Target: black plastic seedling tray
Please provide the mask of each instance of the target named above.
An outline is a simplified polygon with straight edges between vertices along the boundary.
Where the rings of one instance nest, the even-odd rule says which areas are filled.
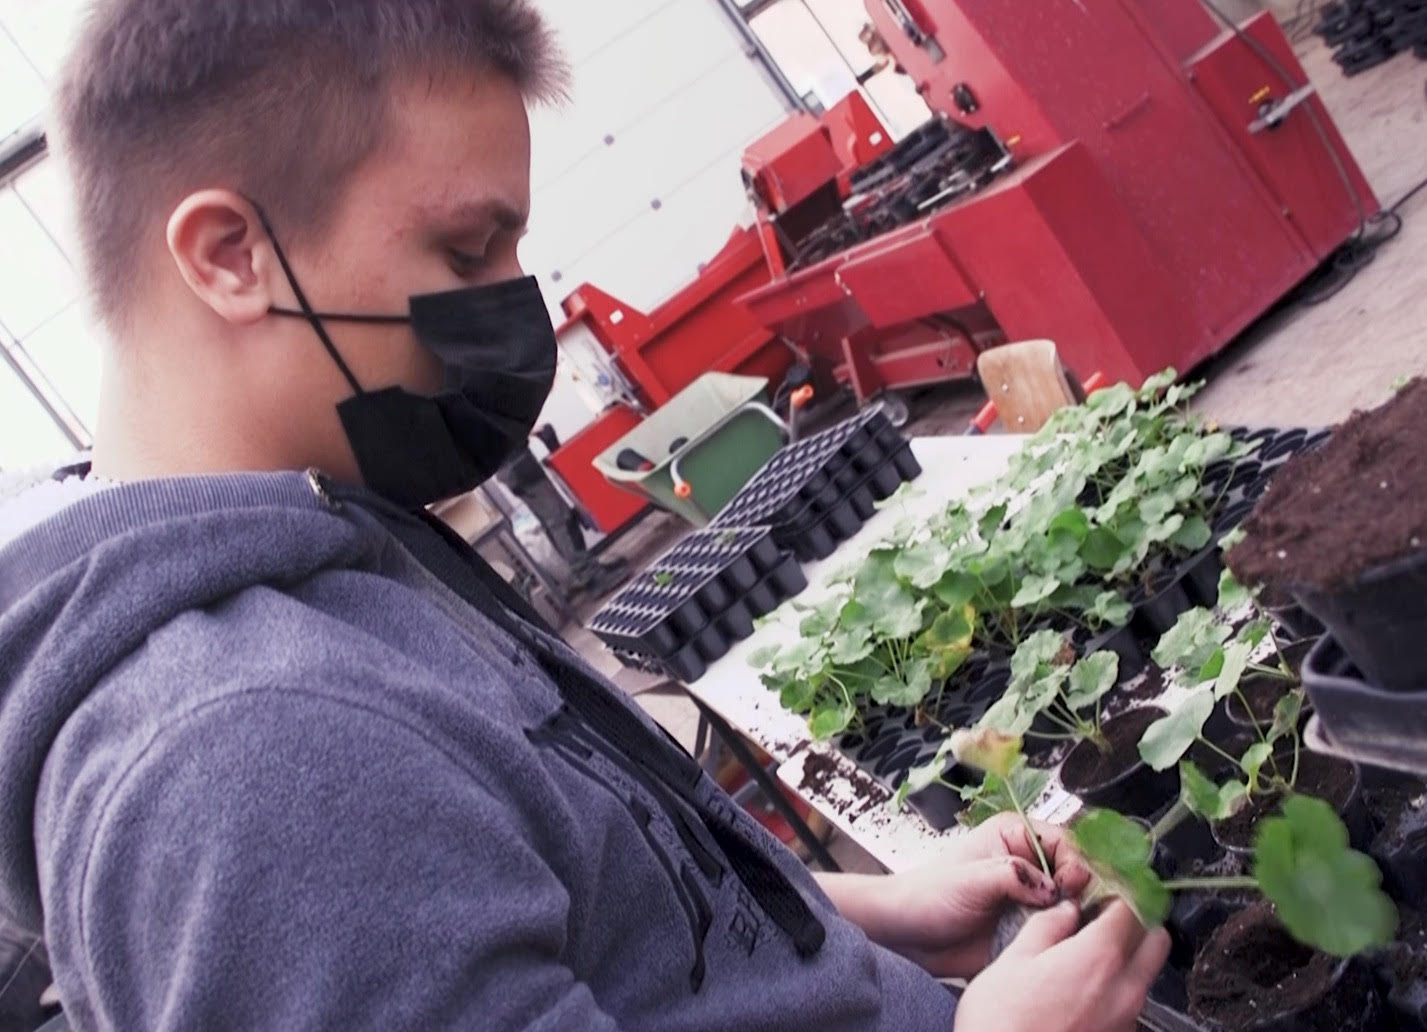
[[[905,481],[913,479],[922,472],[909,446],[880,410],[872,409],[814,436],[792,444],[779,451],[715,518],[712,527],[770,525],[776,544],[791,551],[804,563],[829,556],[840,542],[852,536],[874,514],[876,503],[892,494]]]
[[[920,723],[916,711],[890,706],[873,706],[863,713],[863,726],[841,736],[837,746],[864,770],[894,793],[912,768],[931,762],[945,737],[944,727],[965,727],[975,723],[1001,695],[1009,677],[1006,658],[977,653],[954,675],[942,692],[925,703]],[[1129,625],[1094,635],[1082,632],[1073,639],[1082,654],[1106,648],[1119,654],[1121,684],[1143,672],[1157,639],[1190,607],[1215,605],[1222,562],[1216,543],[1168,568],[1156,578],[1157,590],[1134,599],[1135,612]],[[1266,428],[1233,430],[1234,438],[1260,444],[1253,456],[1206,471],[1206,489],[1217,502],[1214,511],[1216,539],[1245,519],[1276,471],[1293,456],[1326,440],[1328,431]],[[910,806],[937,831],[952,825],[963,805],[958,794],[942,786],[934,786],[909,798]],[[979,778],[952,769],[945,777],[954,783],[975,783]]]
[[[776,547],[768,527],[730,528],[700,530],[688,536],[639,575],[597,613],[588,626],[627,666],[665,671],[683,681],[697,680],[711,663],[725,654],[733,642],[752,635],[753,621],[803,589],[807,582],[796,560]]]

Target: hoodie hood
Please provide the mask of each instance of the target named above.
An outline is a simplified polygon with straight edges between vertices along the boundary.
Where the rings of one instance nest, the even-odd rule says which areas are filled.
[[[107,674],[158,629],[184,611],[201,608],[257,584],[284,585],[299,582],[326,567],[372,567],[388,541],[374,521],[355,518],[330,496],[319,474],[280,473],[178,478],[115,486],[77,502],[0,548],[0,914],[38,936],[43,932],[34,835],[36,798],[48,755],[65,724]],[[250,561],[237,568],[208,545],[238,535],[254,542]]]

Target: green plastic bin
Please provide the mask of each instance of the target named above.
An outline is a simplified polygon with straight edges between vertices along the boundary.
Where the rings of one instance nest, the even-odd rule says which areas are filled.
[[[703,526],[723,508],[784,443],[788,429],[766,404],[767,378],[719,373],[704,374],[593,460],[595,468],[612,483],[642,496],[698,526]],[[650,470],[624,470],[617,465],[617,456],[628,448],[655,465]],[[687,483],[688,497],[680,497],[675,484]]]

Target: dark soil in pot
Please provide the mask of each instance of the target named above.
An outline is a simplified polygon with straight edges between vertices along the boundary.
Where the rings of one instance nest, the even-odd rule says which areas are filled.
[[[1420,647],[1427,634],[1427,450],[1422,447],[1422,427],[1427,424],[1427,380],[1418,378],[1379,409],[1353,415],[1322,448],[1291,460],[1275,478],[1275,485],[1245,524],[1246,538],[1228,554],[1228,562],[1241,582],[1285,589],[1325,624],[1372,682],[1392,690],[1407,691],[1427,685],[1427,650]]]
[[[1372,953],[1371,964],[1395,1023],[1391,1026],[1401,1032],[1416,1032],[1427,1029],[1427,924],[1421,911],[1400,907],[1397,941]]]
[[[1160,809],[1175,790],[1177,775],[1175,771],[1155,772],[1140,760],[1138,742],[1148,726],[1167,714],[1155,706],[1131,710],[1104,722],[1101,729],[1111,747],[1107,753],[1088,740],[1080,742],[1068,753],[1060,772],[1061,781],[1067,790],[1079,796],[1089,805],[1108,807],[1130,816],[1149,817]]]
[[[1266,728],[1272,725],[1275,707],[1279,699],[1301,683],[1301,669],[1303,660],[1316,642],[1312,640],[1304,640],[1283,647],[1283,657],[1293,674],[1295,681],[1287,681],[1281,678],[1260,674],[1251,674],[1241,681],[1239,691],[1249,702],[1253,721]],[[1238,695],[1232,695],[1226,701],[1229,716],[1236,723],[1248,726],[1251,722]],[[1271,657],[1267,664],[1276,666],[1276,657]]]
[[[1365,1032],[1381,1028],[1381,1004],[1368,971],[1357,963],[1342,961],[1299,944],[1282,928],[1270,904],[1258,903],[1230,917],[1206,943],[1187,979],[1191,1015],[1233,1032]]]
[[[1297,792],[1320,798],[1329,803],[1344,819],[1356,844],[1361,844],[1364,837],[1371,832],[1360,796],[1358,771],[1352,764],[1306,751],[1301,754],[1297,783]],[[1284,797],[1278,794],[1262,793],[1233,817],[1214,826],[1215,838],[1229,850],[1252,850],[1256,826],[1261,819],[1278,813]],[[1291,767],[1291,754],[1278,753],[1274,757],[1286,777]]]
[[[1383,869],[1385,887],[1394,897],[1421,907],[1427,906],[1427,785],[1417,778],[1399,777],[1387,780],[1379,775],[1371,780],[1364,774],[1363,798],[1377,830],[1368,851]]]

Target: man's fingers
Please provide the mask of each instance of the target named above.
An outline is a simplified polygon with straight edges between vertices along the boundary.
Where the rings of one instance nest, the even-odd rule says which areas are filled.
[[[1018,957],[1024,960],[1037,956],[1075,934],[1079,924],[1079,909],[1077,903],[1065,902],[1031,917],[1002,956]]]
[[[1081,896],[1090,883],[1091,874],[1071,845],[1064,829],[1038,821],[1031,821],[1032,826],[1050,865],[1063,898],[1075,899]],[[1022,849],[1014,848],[1011,841],[1007,841],[1007,850],[1032,859],[1035,855],[1035,846],[1030,840],[1030,834],[1019,821],[1019,829],[1014,832],[1007,830],[1006,836],[1018,836]]]
[[[1008,898],[1031,907],[1042,908],[1057,902],[1060,897],[1056,883],[1045,875],[1039,867],[1019,857],[1006,857],[988,862],[999,890]]]
[[[1099,950],[1104,951],[1106,956],[1117,955],[1127,963],[1146,938],[1146,931],[1132,911],[1123,901],[1116,899],[1107,905],[1104,911],[1077,936]]]
[[[1147,933],[1131,958],[1127,971],[1127,977],[1136,987],[1143,986],[1145,991],[1159,974],[1167,961],[1171,947],[1170,934],[1164,928],[1156,928]]]

